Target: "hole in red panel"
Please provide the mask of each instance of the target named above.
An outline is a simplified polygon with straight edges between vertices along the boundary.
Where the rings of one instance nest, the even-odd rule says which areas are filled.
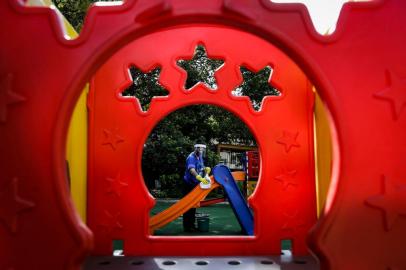
[[[282,240],[281,241],[281,255],[284,255],[284,249],[285,251],[287,250],[291,251],[292,249],[292,240],[290,239],[284,239]]]
[[[203,45],[198,45],[195,49],[194,56],[190,59],[181,59],[177,61],[177,65],[183,69],[187,74],[187,78],[184,87],[187,90],[191,89],[191,88],[199,83],[203,84],[210,89],[214,90],[218,89],[217,84],[215,77],[215,72],[221,68],[225,61],[208,57],[206,49]]]
[[[137,98],[138,101],[141,107],[142,111],[146,112],[149,108],[151,101],[154,96],[168,96],[169,92],[158,82],[161,69],[158,67],[147,72],[144,72],[132,65],[129,69],[133,83],[126,89],[120,94],[123,96],[131,96]]]
[[[250,98],[252,106],[258,112],[261,108],[263,100],[265,96],[281,96],[281,92],[271,85],[271,77],[272,71],[271,67],[267,66],[259,71],[255,72],[241,65],[240,69],[243,79],[243,83],[232,91],[233,95],[238,96],[247,96]]]
[[[247,197],[254,192],[259,173],[259,154],[256,141],[250,130],[238,117],[220,107],[209,105],[195,105],[182,108],[168,115],[155,126],[144,145],[142,161],[143,177],[150,192],[156,199],[155,207],[151,211],[150,225],[154,235],[174,236],[179,235],[195,236],[200,235],[247,235],[252,231],[254,224],[252,212],[247,202]],[[222,185],[215,181],[216,169],[211,169],[220,164],[227,166],[232,173],[234,179]],[[199,183],[197,175],[207,179],[213,184],[205,186]],[[258,171],[254,174],[249,174],[251,167]],[[203,151],[199,153],[197,146],[203,146]],[[251,162],[255,166],[247,166]]]
[[[120,239],[116,239],[112,241],[113,252],[112,253],[113,256],[124,256],[124,241]]]

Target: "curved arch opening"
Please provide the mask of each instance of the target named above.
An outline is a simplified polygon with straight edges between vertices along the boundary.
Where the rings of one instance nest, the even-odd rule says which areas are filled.
[[[230,204],[230,199],[239,199],[230,197],[240,194],[248,209],[247,199],[254,192],[259,176],[259,151],[256,139],[248,127],[240,118],[223,108],[217,106],[200,104],[181,108],[169,114],[156,125],[150,133],[143,147],[142,164],[143,177],[150,194],[155,198],[156,203],[150,214],[160,224],[154,225],[153,235],[167,236],[188,235],[244,235],[244,229],[240,226],[239,221],[233,211],[240,211]],[[234,173],[236,184],[235,194],[227,194],[228,189],[221,186],[211,189],[203,195],[204,189],[200,188],[194,176],[188,172],[189,166],[193,166],[201,176],[212,176],[215,182],[212,168],[220,164],[226,166]],[[195,158],[195,144],[205,144],[204,156],[199,157],[204,165],[200,168],[191,159]],[[197,212],[195,215],[195,198],[190,196],[199,196]],[[209,167],[210,171],[207,175],[203,167]]]

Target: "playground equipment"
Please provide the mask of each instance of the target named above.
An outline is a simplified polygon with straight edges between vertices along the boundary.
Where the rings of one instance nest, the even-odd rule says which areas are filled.
[[[94,255],[111,255],[113,241],[119,239],[125,241],[125,255],[189,255],[193,253],[217,256],[233,254],[237,248],[244,255],[259,255],[270,249],[279,255],[281,239],[292,239],[292,250],[295,255],[309,255],[306,240],[307,233],[316,222],[317,216],[313,142],[313,87],[304,73],[291,59],[274,46],[257,36],[228,27],[216,27],[209,25],[188,25],[172,28],[162,29],[131,41],[115,53],[100,67],[91,80],[88,98],[89,116],[89,147],[87,223],[93,233],[95,242]],[[255,213],[255,237],[244,243],[237,237],[217,237],[210,240],[206,238],[188,242],[169,241],[167,237],[149,236],[148,214],[155,202],[146,189],[140,168],[143,146],[151,131],[162,118],[179,108],[198,103],[223,107],[241,118],[250,128],[258,143],[261,152],[262,178],[271,180],[260,182],[257,192],[249,199],[249,204]],[[240,66],[246,66],[257,72],[267,66],[274,66],[271,82],[282,92],[282,96],[266,96],[262,103],[261,110],[255,112],[249,98],[235,96],[230,92],[242,82]],[[174,63],[180,59],[191,59],[198,44],[204,45],[209,58],[225,59],[223,67],[215,72],[218,89],[212,90],[199,83],[188,91],[183,87],[188,74]],[[160,66],[159,84],[170,92],[167,96],[153,97],[147,111],[143,111],[137,98],[121,95],[133,82],[128,71],[133,65],[145,74]],[[284,121],[272,121],[279,115],[284,115]],[[252,49],[246,49],[247,41]],[[256,228],[268,228],[267,232]],[[292,171],[296,171],[295,176],[290,176]],[[260,212],[261,207],[268,213]],[[142,223],[138,219],[147,219]],[[152,247],[145,249],[145,245]]]
[[[203,207],[223,202],[227,199],[223,197],[224,198],[219,198],[209,199],[202,201],[199,203],[200,207]],[[235,181],[244,182],[246,177],[246,172],[244,171],[233,171],[232,174]]]
[[[324,210],[309,237],[309,245],[319,258],[324,269],[402,269],[406,267],[405,248],[405,176],[403,162],[405,154],[405,85],[406,67],[404,12],[406,3],[401,0],[376,0],[369,3],[348,3],[344,7],[334,36],[322,37],[315,32],[305,9],[302,5],[275,4],[267,0],[197,1],[127,1],[121,6],[91,8],[82,36],[72,41],[66,41],[60,29],[58,17],[49,9],[24,7],[21,1],[8,0],[0,2],[0,16],[3,20],[0,40],[5,41],[0,48],[0,107],[1,183],[0,187],[1,215],[0,269],[78,269],[85,255],[92,250],[92,234],[78,218],[66,187],[65,145],[70,116],[85,84],[107,59],[123,46],[167,27],[173,29],[208,26],[228,32],[229,28],[237,32],[235,40],[245,40],[243,46],[251,46],[246,34],[275,45],[298,64],[315,85],[329,108],[334,125],[333,134],[334,157],[333,180]],[[89,194],[89,205],[94,206],[94,197],[100,197],[99,215],[107,219],[99,224],[109,236],[98,238],[98,229],[94,230],[96,253],[105,254],[111,251],[111,239],[120,237],[125,240],[126,253],[140,255],[229,255],[278,254],[280,238],[291,238],[307,251],[304,239],[312,223],[304,228],[298,225],[296,233],[304,233],[300,238],[279,232],[282,225],[273,220],[285,220],[289,217],[272,212],[259,214],[255,238],[241,243],[241,239],[187,239],[187,244],[176,239],[163,239],[148,238],[148,210],[153,203],[141,181],[140,171],[119,176],[129,180],[121,192],[105,194],[106,190]],[[227,94],[241,79],[233,65],[244,63],[230,48],[225,58],[226,65],[218,71],[219,90],[215,92],[200,86],[184,94],[177,83],[184,81],[184,75],[166,71],[161,74],[161,80],[173,90],[168,98],[155,99],[149,112],[143,113],[129,101],[111,99],[138,115],[132,119],[144,130],[173,109],[198,102],[213,102],[243,116],[257,137],[260,145],[262,168],[258,188],[252,200],[255,210],[277,209],[279,195],[284,194],[296,199],[295,194],[279,192],[270,201],[265,191],[278,190],[280,182],[273,181],[281,164],[270,163],[281,158],[288,164],[294,163],[290,156],[303,156],[307,151],[302,148],[312,138],[299,124],[286,127],[286,131],[300,129],[297,142],[300,146],[289,147],[276,142],[283,132],[283,127],[265,116],[271,110],[279,112],[281,104],[292,100],[292,95],[298,100],[307,100],[305,94],[299,98],[291,86],[296,80],[286,84],[277,64],[272,79],[283,88],[285,95],[279,100],[265,99],[261,113],[253,112],[247,99],[234,97]],[[201,37],[194,40],[205,42],[209,55],[224,56],[222,44],[215,44],[207,29],[198,28]],[[139,153],[131,161],[132,168],[140,164],[139,136],[135,139],[125,138],[126,148]],[[134,212],[110,213],[118,196],[122,209],[129,208]],[[112,80],[116,83],[130,82],[122,68]],[[182,58],[191,56],[195,44],[180,48]],[[144,59],[141,66],[146,71],[161,59]],[[98,176],[99,181],[119,174],[111,168]],[[165,55],[166,50],[152,50],[158,43],[150,42],[151,55]],[[274,61],[265,61],[249,64],[255,71]],[[97,129],[90,144],[99,143],[104,134]],[[156,106],[166,102],[172,104],[158,115]],[[313,173],[309,172],[296,178],[301,185]],[[227,40],[230,36],[220,33],[217,37],[234,48]],[[126,193],[141,199],[137,202],[129,201]],[[100,105],[95,102],[91,110],[98,110]],[[177,37],[187,37],[190,31],[184,33]],[[122,146],[115,151],[123,155]],[[115,197],[102,199],[102,194]],[[165,63],[172,63],[168,54]],[[223,81],[225,74],[231,81]],[[242,245],[250,251],[243,252]]]
[[[222,179],[222,176],[218,175],[217,178],[215,174],[211,178],[211,187],[208,189],[202,189],[200,185],[196,186],[192,191],[183,198],[169,208],[150,218],[149,222],[149,226],[151,233],[155,230],[162,227],[171,222],[180,216],[188,210],[193,207],[200,207],[201,203],[208,194],[213,190],[219,187],[218,181]],[[243,172],[236,172],[231,175],[234,186],[229,183],[220,182],[223,187],[227,187],[226,191],[229,198],[229,200],[238,219],[242,225],[243,229],[246,227],[245,223],[250,222],[250,226],[251,230],[244,230],[249,235],[253,235],[253,221],[252,214],[250,220],[246,222],[246,218],[250,218],[241,215],[240,212],[245,210],[246,205],[235,205],[234,202],[241,199],[238,196],[239,189],[235,184],[235,179],[242,180],[244,176]],[[218,170],[216,170],[216,174],[218,174]],[[238,201],[237,204],[242,204]],[[240,218],[244,220],[240,221]],[[215,178],[217,182],[213,179]]]
[[[244,156],[242,160],[243,165],[243,169],[246,173],[246,178],[243,186],[246,194],[246,197],[250,196],[254,191],[258,181],[260,169],[260,156],[259,158],[260,153],[256,150],[257,151],[248,151],[244,153]]]
[[[217,165],[213,170],[213,174],[216,181],[222,185],[227,196],[229,202],[240,224],[244,231],[248,235],[254,235],[254,221],[252,213],[247,204],[239,188],[236,183],[232,174],[226,166],[222,165]]]

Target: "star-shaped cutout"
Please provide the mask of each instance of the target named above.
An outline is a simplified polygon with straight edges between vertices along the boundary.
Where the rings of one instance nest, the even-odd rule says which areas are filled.
[[[311,19],[314,27],[317,32],[322,35],[327,35],[333,33],[335,30],[337,22],[339,19],[342,8],[343,5],[348,2],[355,2],[354,0],[298,0],[272,0],[272,2],[284,4],[293,3],[300,3],[305,5],[307,9]],[[356,2],[370,2],[372,0],[356,0]]]
[[[392,115],[394,120],[398,120],[403,110],[404,112],[406,105],[406,77],[401,78],[396,74],[387,70],[386,74],[389,86],[373,95],[377,98],[389,102],[392,110]]]
[[[293,233],[294,233],[306,226],[306,224],[304,220],[302,219],[300,213],[299,215],[299,211],[294,212],[296,213],[290,214],[286,212],[282,214],[287,218],[281,228],[282,230],[286,231],[290,231]]]
[[[1,77],[0,80],[0,123],[4,123],[7,121],[8,107],[10,105],[22,102],[26,100],[24,97],[12,91],[13,75],[8,73],[5,77]]]
[[[297,172],[296,170],[287,170],[282,174],[280,175],[275,177],[274,179],[280,182],[281,182],[282,185],[284,190],[287,190],[289,186],[294,186],[295,188],[298,184],[296,179],[295,179]]]
[[[390,231],[398,218],[402,216],[406,217],[406,185],[396,185],[392,183],[385,177],[383,177],[383,190],[382,194],[375,195],[368,198],[365,202],[368,205],[378,209],[383,212],[384,224],[386,231]]]
[[[297,141],[297,140],[299,133],[299,132],[292,133],[288,131],[283,131],[283,136],[278,139],[276,142],[285,146],[285,151],[288,153],[291,149],[293,147],[300,147],[300,145]]]
[[[7,227],[12,233],[16,233],[18,228],[18,218],[21,213],[35,207],[35,204],[29,201],[22,198],[18,195],[18,179],[14,178],[0,193],[0,220],[2,220]]]
[[[124,182],[124,181],[121,177],[120,173],[119,172],[115,178],[106,178],[106,181],[109,182],[109,186],[107,190],[106,191],[107,194],[114,194],[118,197],[120,197],[122,188],[127,187],[128,185],[128,183]]]
[[[217,90],[217,85],[215,77],[215,72],[221,68],[224,63],[224,61],[217,59],[208,58],[205,47],[201,45],[198,45],[195,50],[194,57],[190,60],[182,59],[177,61],[177,65],[182,68],[187,72],[187,79],[185,83],[185,89],[188,90],[199,83],[203,83],[207,87],[213,90]]]
[[[114,130],[103,129],[104,137],[104,141],[103,139],[102,145],[110,145],[114,151],[117,149],[118,144],[124,142],[124,139],[120,136],[118,134],[118,128],[112,129]]]
[[[119,219],[120,213],[118,212],[114,215],[109,212],[110,211],[105,210],[104,213],[103,220],[98,224],[99,226],[104,228],[107,232],[111,232],[114,230],[121,230],[123,229],[123,225],[120,223],[118,219]]]
[[[133,82],[133,84],[122,92],[122,96],[132,96],[136,98],[141,106],[141,110],[144,112],[148,111],[151,102],[153,97],[160,96],[168,96],[169,91],[162,86],[159,82],[159,76],[162,68],[158,67],[145,73],[133,66],[129,69]]]
[[[272,71],[271,67],[267,66],[258,72],[254,72],[245,67],[241,66],[240,69],[243,79],[243,83],[233,90],[232,93],[235,96],[248,96],[255,111],[259,111],[262,106],[262,102],[265,96],[280,96],[281,92],[275,88],[270,84]]]

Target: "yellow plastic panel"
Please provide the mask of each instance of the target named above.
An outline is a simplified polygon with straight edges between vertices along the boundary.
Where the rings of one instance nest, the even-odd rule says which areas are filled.
[[[332,158],[332,150],[331,133],[328,119],[326,110],[324,106],[323,102],[315,90],[315,103],[314,114],[315,124],[314,126],[315,130],[314,134],[315,138],[316,178],[317,198],[317,211],[319,216],[324,207],[331,178]]]
[[[79,99],[72,116],[68,134],[67,147],[67,156],[66,158],[69,164],[71,183],[71,193],[75,206],[83,221],[86,221],[87,175],[87,115],[86,102],[88,90],[88,86],[87,84]]]
[[[88,85],[86,85],[77,103],[72,116],[68,133],[66,159],[68,162],[71,192],[74,204],[80,216],[85,223],[86,221],[87,175],[87,112],[86,101],[88,90]],[[58,13],[64,25],[63,31],[65,35],[72,39],[76,38],[78,35],[72,26],[63,16],[59,11]],[[28,0],[26,3],[27,6],[51,6],[52,4],[51,0]]]

